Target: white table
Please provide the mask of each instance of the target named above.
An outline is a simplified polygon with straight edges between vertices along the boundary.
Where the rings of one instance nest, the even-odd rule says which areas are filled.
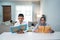
[[[0,40],[60,40],[60,32],[50,33],[39,33],[29,32],[22,34],[13,33],[9,32],[5,32],[0,35]]]

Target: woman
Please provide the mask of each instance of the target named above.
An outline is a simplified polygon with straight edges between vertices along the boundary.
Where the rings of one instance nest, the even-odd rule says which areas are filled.
[[[36,31],[37,30],[39,26],[44,26],[42,27],[49,26],[46,22],[46,17],[44,16],[42,16],[39,21],[38,23],[33,30],[35,33]],[[54,31],[51,29],[49,29],[49,33],[53,33]]]

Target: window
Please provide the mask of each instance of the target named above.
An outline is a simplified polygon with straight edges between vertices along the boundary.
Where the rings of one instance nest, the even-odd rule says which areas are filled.
[[[26,22],[31,21],[32,21],[32,5],[16,5],[16,21],[18,17],[18,14],[22,13],[23,15],[24,13],[24,21],[28,21]]]

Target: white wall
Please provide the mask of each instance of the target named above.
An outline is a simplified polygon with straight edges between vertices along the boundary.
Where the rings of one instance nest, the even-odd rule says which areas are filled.
[[[16,10],[15,9],[16,7],[14,6],[19,5],[27,5],[27,3],[25,2],[1,2],[0,0],[0,23],[4,22],[3,21],[3,10],[2,6],[5,5],[11,5],[11,19],[14,20],[15,20]],[[31,5],[33,3],[29,2],[28,1],[28,5]]]
[[[14,14],[15,16],[15,4],[12,2],[0,2],[0,24],[3,20],[3,10],[2,6],[5,5],[11,5],[11,16],[13,17],[11,17],[13,21],[15,17]]]
[[[16,1],[18,2],[15,1],[13,2],[0,2],[0,24],[3,20],[3,11],[2,6],[5,5],[11,5],[11,16],[12,20],[15,20],[16,10],[15,8],[17,8],[14,6],[19,5],[33,5],[33,14],[34,16],[32,16],[34,22],[36,19],[34,18],[35,16],[35,13],[39,10],[40,4],[37,0],[37,2],[24,2],[20,1],[22,2]],[[35,20],[34,21],[34,19],[35,19]]]
[[[34,20],[36,20],[36,18],[35,18],[35,13],[36,13],[36,11],[38,11],[40,6],[39,5],[40,5],[39,2],[36,3],[36,2],[34,2],[32,3],[32,2],[0,2],[0,23],[2,23],[3,20],[3,9],[2,9],[2,5],[11,5],[11,17],[13,21],[15,19],[15,16],[16,16],[16,10],[15,10],[15,7],[16,5],[33,5],[33,16],[32,16],[34,22]],[[10,26],[0,25],[0,33],[4,32],[4,31],[9,31],[9,28]],[[37,10],[36,10],[37,9]]]
[[[60,31],[60,17],[59,19],[60,13],[60,0],[41,0],[42,4],[41,2],[42,6],[43,14],[45,14],[47,17],[47,23],[51,25],[54,30],[59,31]],[[11,15],[12,13],[12,18],[14,21],[15,15],[14,17],[15,13],[15,5],[19,5],[18,4],[20,5],[24,3],[20,2],[22,3],[18,2],[19,3],[15,2],[16,3],[12,2],[0,2],[0,23],[1,23],[3,19],[2,6],[3,5],[11,5],[12,7],[11,6],[12,10],[11,8],[12,12]],[[28,4],[33,4],[29,2],[28,2]],[[36,5],[38,7],[40,6],[38,4],[38,6]],[[27,4],[26,1],[25,4]],[[34,11],[33,13],[35,13]],[[40,9],[38,9],[38,10],[39,10]],[[34,18],[34,17],[33,16],[33,18]]]
[[[38,12],[39,14],[40,10],[40,1],[33,2],[31,1],[21,1],[19,2],[14,2],[16,6],[17,5],[32,5],[33,9],[32,12],[33,10],[32,14],[33,12],[32,16],[33,14],[32,19],[34,23],[37,19],[36,16]]]
[[[40,14],[40,1],[38,2],[33,2],[33,20],[34,22],[38,20],[37,15],[38,14]]]
[[[43,15],[44,13],[47,17],[47,23],[49,23],[52,27],[54,30],[59,31],[60,31],[60,0],[42,0],[42,6],[43,4],[42,8],[43,6],[42,10],[43,8]]]

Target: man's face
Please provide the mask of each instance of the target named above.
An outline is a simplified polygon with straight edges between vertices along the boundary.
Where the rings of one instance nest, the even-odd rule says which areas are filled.
[[[46,22],[43,17],[42,19],[41,17],[41,21],[40,19],[41,24],[44,24]]]
[[[19,22],[22,22],[24,19],[24,17],[18,17]]]

